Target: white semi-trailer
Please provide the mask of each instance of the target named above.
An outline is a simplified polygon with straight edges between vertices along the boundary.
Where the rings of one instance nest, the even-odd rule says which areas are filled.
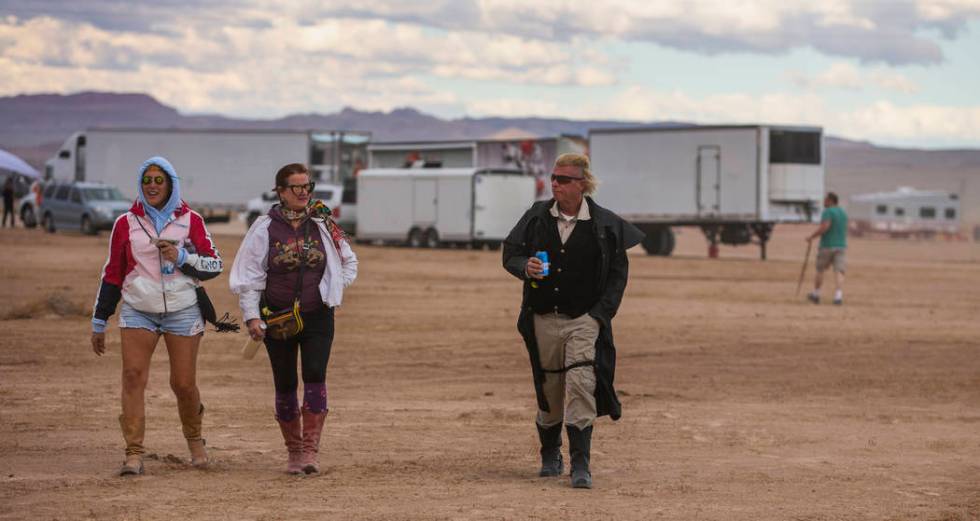
[[[365,169],[357,177],[358,203],[357,240],[392,242],[417,247],[437,247],[444,244],[470,245],[477,247],[499,248],[509,231],[535,200],[535,179],[518,170],[461,168],[400,169]]]
[[[207,216],[227,216],[227,211],[243,209],[246,202],[273,187],[275,172],[285,164],[298,162],[310,165],[314,179],[337,184],[352,183],[356,166],[364,163],[369,134],[359,132],[266,130],[102,129],[90,129],[72,134],[55,156],[47,161],[45,176],[50,179],[100,182],[116,186],[126,197],[135,197],[137,186],[136,170],[147,158],[158,155],[167,158],[180,175],[184,199]]]
[[[824,193],[824,149],[821,128],[767,125],[740,125],[736,126],[712,126],[600,129],[590,131],[589,147],[593,170],[600,181],[596,199],[647,233],[643,245],[649,254],[670,255],[674,246],[673,226],[697,226],[703,231],[709,243],[709,255],[716,256],[718,243],[738,245],[751,243],[755,235],[763,260],[766,255],[766,245],[775,223],[812,221],[818,216]]]

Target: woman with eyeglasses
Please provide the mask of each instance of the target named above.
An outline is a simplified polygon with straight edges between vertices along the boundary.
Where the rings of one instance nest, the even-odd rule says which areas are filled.
[[[248,231],[236,256],[230,276],[230,289],[239,296],[239,303],[249,333],[254,340],[264,340],[272,368],[275,390],[274,409],[288,453],[286,470],[288,474],[319,473],[318,455],[321,434],[328,410],[326,374],[334,333],[334,309],[341,304],[344,290],[356,279],[358,261],[343,231],[330,217],[330,209],[312,198],[314,185],[304,164],[293,163],[283,166],[275,175],[275,187],[280,203],[272,207],[267,215],[258,217]],[[283,317],[294,324],[292,331],[276,330],[274,317]],[[300,359],[303,388],[302,408],[298,402],[297,355]],[[296,322],[303,324],[299,331],[295,331]]]
[[[200,281],[217,277],[222,271],[221,259],[202,218],[182,200],[179,179],[172,165],[163,157],[153,157],[144,162],[138,170],[137,198],[130,210],[115,221],[92,320],[91,344],[95,353],[100,356],[106,352],[105,332],[108,320],[122,299],[119,317],[122,363],[122,413],[119,420],[126,446],[126,458],[119,472],[121,476],[144,474],[145,392],[152,355],[162,334],[167,348],[170,365],[170,385],[177,398],[178,411],[193,467],[207,468],[209,461],[202,433],[203,407],[196,381],[196,361],[205,321],[199,306]]]

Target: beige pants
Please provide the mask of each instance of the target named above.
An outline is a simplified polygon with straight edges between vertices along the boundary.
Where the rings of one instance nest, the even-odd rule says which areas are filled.
[[[534,327],[542,368],[546,370],[558,370],[578,362],[591,362],[595,360],[595,344],[600,328],[598,322],[586,313],[574,320],[563,314],[535,314]],[[542,388],[551,412],[538,411],[537,423],[543,427],[549,427],[562,422],[583,429],[591,425],[596,417],[595,387],[596,381],[594,366],[575,367],[563,373],[548,373]]]
[[[846,250],[843,248],[819,248],[816,260],[816,268],[817,272],[822,272],[833,266],[834,272],[846,273]]]

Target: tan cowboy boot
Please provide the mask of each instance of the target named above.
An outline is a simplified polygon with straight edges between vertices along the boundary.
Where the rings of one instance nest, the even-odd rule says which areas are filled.
[[[206,468],[210,462],[205,446],[205,441],[202,437],[202,423],[204,411],[203,403],[199,405],[199,409],[196,410],[191,406],[184,405],[178,400],[178,410],[182,424],[182,428],[191,456],[191,465],[197,468]]]
[[[303,473],[303,432],[302,428],[301,417],[298,415],[290,421],[277,420],[279,424],[288,453],[287,467],[286,472],[294,475]]]
[[[143,445],[145,430],[145,417],[128,417],[124,415],[119,415],[119,421],[126,445],[126,459],[119,471],[118,476],[142,475],[144,473],[143,456],[145,452]]]
[[[319,473],[318,462],[318,452],[322,430],[328,411],[317,413],[312,412],[304,406],[302,412],[303,427],[302,432],[303,471],[307,474]]]

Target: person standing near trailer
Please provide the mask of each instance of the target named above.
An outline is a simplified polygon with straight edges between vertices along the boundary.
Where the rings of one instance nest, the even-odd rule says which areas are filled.
[[[15,212],[14,208],[15,192],[13,177],[12,175],[8,177],[3,185],[2,193],[3,199],[3,209],[2,226],[6,226],[9,215],[10,223],[10,228],[15,226]]]
[[[808,295],[808,300],[815,304],[819,304],[824,272],[832,265],[835,277],[835,291],[833,303],[839,305],[843,304],[843,286],[846,268],[846,240],[848,224],[848,217],[845,211],[838,206],[838,195],[830,191],[826,196],[824,202],[825,207],[821,216],[821,223],[817,230],[805,239],[810,242],[819,237],[820,241],[816,261],[816,271],[813,290]]]
[[[643,233],[587,196],[594,192],[597,182],[591,171],[588,157],[580,154],[562,154],[556,161],[550,178],[554,199],[535,203],[522,217],[504,241],[503,265],[507,271],[524,281],[522,306],[518,326],[529,353],[538,407],[536,423],[541,445],[541,477],[562,475],[561,438],[563,422],[567,432],[571,465],[571,483],[574,488],[591,488],[590,451],[594,419],[607,414],[615,420],[621,416],[621,407],[613,388],[615,358],[611,322],[617,311],[627,283],[628,263],[626,250],[642,241]],[[544,252],[550,262],[546,269],[542,259]]]

